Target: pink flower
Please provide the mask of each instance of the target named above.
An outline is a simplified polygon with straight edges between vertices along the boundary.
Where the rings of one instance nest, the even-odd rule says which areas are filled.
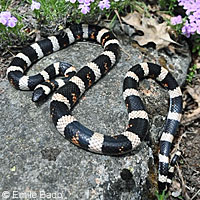
[[[182,22],[182,17],[183,16],[179,15],[175,17],[172,17],[171,20],[171,24],[174,25],[181,24]]]
[[[182,33],[188,37],[197,33],[198,34],[200,34],[200,0],[178,0],[178,4],[183,7],[186,11],[187,19],[189,20],[187,20],[182,28]],[[171,23],[175,25],[178,24],[176,20],[176,18],[174,22],[172,19]]]
[[[75,0],[66,0],[66,2],[76,3],[75,2],[77,1]]]
[[[16,23],[17,23],[17,19],[14,17],[12,17],[8,19],[7,26],[9,27],[13,27],[11,28],[15,27]]]
[[[189,23],[188,24],[188,20],[182,28],[182,32],[188,39],[190,37],[191,33],[191,27]]]
[[[11,13],[8,11],[4,11],[0,13],[0,22],[4,25],[6,25],[9,18],[11,17]]]
[[[6,26],[9,27],[13,28],[14,27],[16,26],[17,20],[15,17],[11,16],[11,13],[8,11],[4,11],[0,13],[0,23],[1,23]]]
[[[197,22],[197,33],[200,34],[200,20],[198,21]]]
[[[103,8],[109,9],[110,8],[110,4],[109,0],[101,0],[98,5],[101,10],[105,9]]]
[[[87,4],[83,3],[85,4],[80,4],[78,8],[82,10],[80,11],[84,14],[87,14],[90,10],[89,4]]]
[[[31,10],[39,10],[41,5],[40,4],[40,3],[33,0],[31,6]]]

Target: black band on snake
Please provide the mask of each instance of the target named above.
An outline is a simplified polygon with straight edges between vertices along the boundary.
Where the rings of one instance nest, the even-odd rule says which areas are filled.
[[[124,132],[118,135],[110,136],[106,136],[100,133],[95,132],[87,128],[80,123],[70,114],[73,107],[80,98],[84,92],[109,71],[116,63],[119,57],[120,48],[119,43],[115,36],[108,30],[95,25],[79,25],[73,24],[62,33],[56,36],[52,36],[28,46],[15,56],[7,71],[8,78],[10,82],[16,89],[25,90],[35,90],[33,97],[33,101],[38,101],[44,98],[51,92],[57,89],[52,98],[50,106],[50,110],[53,121],[57,129],[64,137],[77,146],[92,152],[108,155],[121,155],[130,152],[144,140],[148,130],[148,116],[138,92],[139,81],[146,77],[150,77],[160,82],[163,87],[167,89],[170,97],[170,104],[168,113],[163,132],[160,141],[159,166],[159,171],[158,184],[160,193],[164,190],[172,177],[170,171],[169,160],[172,142],[181,118],[182,108],[182,94],[180,88],[175,80],[169,72],[164,68],[156,64],[150,63],[141,63],[134,66],[128,71],[125,77],[123,87],[123,96],[128,112],[129,119],[128,126]],[[73,66],[62,62],[54,63],[38,74],[33,76],[28,76],[24,75],[27,69],[35,62],[44,56],[64,48],[77,41],[85,40],[84,39],[100,43],[104,50],[98,57],[84,66],[76,73]],[[64,78],[57,80],[52,80],[59,75],[63,75]]]

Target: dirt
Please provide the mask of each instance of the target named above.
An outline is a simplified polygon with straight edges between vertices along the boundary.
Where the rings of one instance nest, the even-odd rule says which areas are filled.
[[[182,136],[182,140],[180,140],[180,149],[182,154],[177,167],[180,173],[176,172],[174,185],[178,186],[173,190],[178,192],[178,190],[182,191],[181,196],[185,199],[200,200],[200,158],[199,154],[200,148],[200,113],[194,113],[200,109],[196,102],[194,98],[186,91],[191,87],[193,88],[197,87],[198,91],[195,89],[195,94],[199,93],[199,87],[200,87],[199,80],[200,74],[197,74],[190,85],[187,85],[187,88],[184,92],[184,103],[185,105],[183,117],[183,122],[179,129],[179,136]],[[187,113],[192,113],[196,114],[197,117],[189,119],[188,116],[195,116]],[[186,124],[185,126],[185,122],[187,122]],[[175,198],[170,198],[173,199]]]

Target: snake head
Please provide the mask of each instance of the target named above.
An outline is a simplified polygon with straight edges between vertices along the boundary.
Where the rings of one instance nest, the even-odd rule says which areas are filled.
[[[46,97],[47,99],[48,94],[50,93],[50,89],[48,90],[41,85],[42,86],[37,85],[40,86],[36,88],[33,93],[32,97],[32,101],[34,102],[38,102],[44,100]]]

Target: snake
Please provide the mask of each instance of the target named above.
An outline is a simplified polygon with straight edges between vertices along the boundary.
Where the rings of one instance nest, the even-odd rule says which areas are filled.
[[[112,156],[118,156],[126,154],[133,151],[145,138],[148,133],[149,120],[148,115],[139,93],[139,82],[145,78],[152,78],[168,91],[169,97],[169,109],[160,139],[159,151],[158,188],[160,192],[164,191],[171,182],[173,172],[176,159],[170,158],[170,154],[173,140],[179,125],[181,119],[182,107],[182,92],[176,80],[168,70],[155,63],[147,62],[140,63],[133,66],[129,69],[125,76],[123,84],[123,97],[128,113],[128,125],[124,132],[117,135],[106,135],[90,130],[78,121],[71,113],[72,110],[84,93],[101,78],[107,74],[119,60],[120,56],[120,44],[115,35],[108,29],[97,25],[81,24],[72,24],[57,35],[51,36],[26,47],[13,58],[7,70],[7,77],[12,86],[20,90],[34,90],[32,100],[36,102],[43,100],[53,91],[52,99],[50,105],[50,112],[52,120],[59,133],[72,143],[85,150],[96,153]],[[56,62],[48,66],[42,71],[35,75],[30,76],[26,75],[27,70],[36,62],[43,57],[66,47],[76,42],[85,40],[100,43],[104,51],[94,59],[86,64],[78,71],[71,64],[63,62]],[[175,158],[179,157],[180,153],[176,153]],[[54,78],[59,75],[63,78]],[[172,160],[170,166],[170,159]]]

